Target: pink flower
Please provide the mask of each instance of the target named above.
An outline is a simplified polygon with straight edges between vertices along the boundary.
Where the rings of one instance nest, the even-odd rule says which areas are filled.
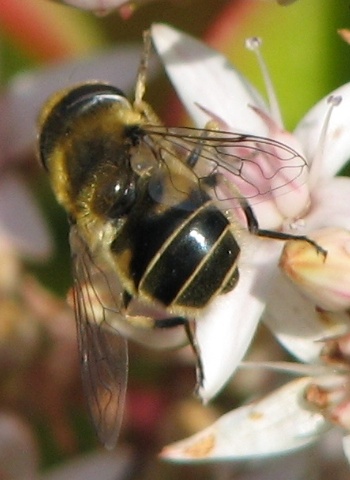
[[[306,162],[300,183],[289,185],[290,189],[274,195],[273,175],[267,201],[252,205],[261,227],[285,232],[312,236],[312,231],[328,227],[349,229],[350,223],[348,200],[350,196],[350,179],[335,176],[348,160],[350,152],[350,84],[344,85],[319,102],[301,121],[292,135],[284,130],[277,101],[259,50],[260,41],[252,38],[247,45],[256,52],[263,67],[270,105],[264,102],[259,94],[223,56],[191,37],[165,25],[154,25],[152,29],[153,41],[176,91],[196,125],[203,128],[208,121],[214,119],[225,130],[242,133],[267,136],[292,147]],[[345,312],[324,312],[277,269],[283,243],[265,239],[253,238],[247,242],[247,254],[243,254],[240,283],[233,291],[219,298],[198,318],[197,332],[204,368],[205,381],[200,393],[204,400],[208,400],[218,392],[236,369],[250,344],[261,316],[282,344],[299,359],[306,362],[319,362],[325,346],[324,340],[328,337],[345,334],[349,319]],[[189,460],[198,454],[196,447],[204,447],[200,458],[237,458],[280,453],[313,443],[331,424],[319,408],[312,411],[300,401],[307,397],[308,387],[313,381],[314,367],[307,367],[304,373],[300,365],[301,372],[311,376],[290,383],[261,401],[229,413],[207,430],[165,451],[166,458]],[[324,265],[334,262],[333,247],[325,241],[325,249],[330,249]],[[241,181],[240,190],[244,196],[246,187]],[[330,373],[327,362],[324,374]],[[289,368],[300,371],[298,365]],[[297,247],[299,243],[291,242]]]

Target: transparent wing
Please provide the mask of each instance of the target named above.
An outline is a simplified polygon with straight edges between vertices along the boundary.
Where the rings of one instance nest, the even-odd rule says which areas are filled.
[[[175,156],[182,164],[187,164],[199,182],[206,186],[210,185],[210,179],[223,177],[225,181],[234,185],[234,189],[219,189],[217,183],[212,183],[215,188],[215,194],[219,200],[235,200],[235,190],[238,196],[243,196],[252,204],[267,200],[277,195],[281,195],[302,184],[307,180],[308,168],[305,158],[289,146],[269,138],[221,131],[189,128],[168,128],[151,126],[146,129],[148,135],[145,140],[157,155],[159,162],[165,165],[169,165],[169,172],[174,171]]]
[[[109,449],[113,448],[116,444],[121,424],[124,408],[127,380],[128,359],[127,350],[127,341],[115,330],[111,331],[108,327],[108,316],[113,305],[118,306],[117,293],[113,292],[111,284],[103,269],[99,267],[93,258],[87,246],[80,236],[77,228],[73,226],[70,233],[70,240],[72,255],[74,279],[73,296],[81,365],[82,380],[92,419],[101,442]],[[115,309],[113,315],[117,314]]]

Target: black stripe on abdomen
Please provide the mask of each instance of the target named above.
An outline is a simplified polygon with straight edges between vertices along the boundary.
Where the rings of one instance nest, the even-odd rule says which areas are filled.
[[[238,280],[238,273],[237,262],[240,252],[240,248],[228,227],[224,233],[195,274],[187,283],[176,299],[176,306],[183,307],[202,308],[206,306],[211,299],[216,295],[226,291],[227,284],[229,284],[227,291],[233,289]]]
[[[206,305],[211,297],[210,293],[212,289],[216,290],[222,280],[221,275],[225,276],[225,266],[223,274],[216,270],[221,269],[225,261],[230,262],[229,252],[232,247],[231,243],[232,235],[229,230],[229,223],[225,216],[213,206],[207,206],[197,211],[187,223],[181,226],[178,233],[160,254],[157,260],[146,274],[140,283],[140,292],[152,297],[168,306],[175,302],[179,306],[179,301],[185,306],[194,307]],[[227,236],[222,245],[215,246],[222,235]],[[210,279],[209,288],[202,282]],[[184,288],[186,286],[179,299],[176,298]],[[193,281],[193,286],[191,278],[196,271]]]

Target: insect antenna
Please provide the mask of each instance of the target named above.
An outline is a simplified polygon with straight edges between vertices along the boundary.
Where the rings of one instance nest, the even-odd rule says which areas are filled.
[[[143,51],[141,57],[140,63],[136,80],[135,93],[135,100],[134,102],[135,106],[142,104],[144,95],[147,76],[148,67],[151,48],[151,35],[150,30],[143,31]]]

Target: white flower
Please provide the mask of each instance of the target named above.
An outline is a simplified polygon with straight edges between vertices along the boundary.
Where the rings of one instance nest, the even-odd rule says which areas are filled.
[[[267,136],[290,146],[307,160],[301,184],[292,185],[288,194],[271,196],[269,200],[252,206],[261,227],[302,235],[324,227],[349,228],[350,220],[347,200],[350,196],[350,180],[342,177],[333,178],[348,159],[350,151],[350,84],[342,86],[314,107],[299,124],[292,136],[282,128],[281,117],[270,81],[266,80],[269,99],[268,107],[257,92],[225,58],[202,43],[168,26],[157,24],[152,27],[153,41],[177,92],[196,125],[203,128],[208,120],[213,119],[221,125],[235,132]],[[284,243],[265,239],[254,239],[252,252],[243,257],[240,271],[242,279],[233,291],[217,299],[197,322],[197,337],[201,351],[205,378],[200,394],[204,400],[208,400],[219,391],[237,367],[251,341],[261,315],[265,309],[265,321],[285,346],[305,362],[318,358],[323,345],[314,341],[328,336],[344,332],[345,321],[342,316],[337,317],[337,321],[326,323],[310,301],[305,299],[278,271],[278,260]],[[259,41],[253,38],[248,44],[259,55]],[[243,194],[245,186],[241,184],[240,188]],[[274,187],[271,182],[271,193]]]
[[[187,439],[173,444],[163,449],[162,457],[175,461],[228,460],[240,460],[269,455],[280,454],[309,445],[317,439],[319,434],[323,433],[329,429],[329,425],[321,414],[303,408],[302,397],[303,391],[311,380],[305,377],[294,381],[282,387],[260,401],[236,409],[222,416],[211,426]]]
[[[308,375],[289,382],[261,399],[236,409],[222,416],[214,423],[202,431],[186,439],[163,448],[162,456],[170,461],[191,462],[229,460],[244,460],[284,454],[308,447],[325,436],[333,426],[339,426],[345,433],[343,439],[338,438],[332,449],[341,451],[341,442],[348,461],[350,462],[350,371],[349,358],[350,336],[349,335],[322,343],[324,366],[279,363],[244,365],[251,367],[268,367]],[[316,462],[316,457],[312,457],[312,464]]]

